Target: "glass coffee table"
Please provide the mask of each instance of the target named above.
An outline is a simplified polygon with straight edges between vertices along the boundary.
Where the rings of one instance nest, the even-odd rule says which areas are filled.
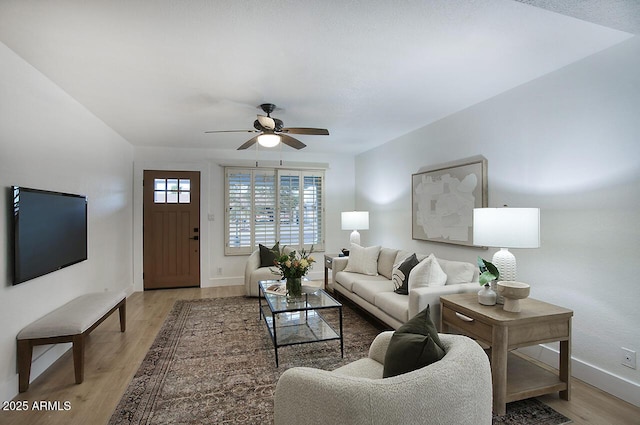
[[[342,319],[342,305],[322,289],[303,285],[303,293],[300,301],[288,302],[286,296],[274,293],[267,288],[281,281],[268,280],[259,282],[259,309],[260,319],[264,318],[275,349],[275,355],[276,367],[278,367],[278,347],[334,340],[340,340],[341,354],[344,358],[343,328]],[[338,329],[334,320],[329,319],[327,312],[337,309]],[[280,283],[284,285],[284,281]]]

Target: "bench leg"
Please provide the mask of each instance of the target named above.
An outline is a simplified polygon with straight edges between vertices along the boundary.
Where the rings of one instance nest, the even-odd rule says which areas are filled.
[[[125,332],[126,328],[126,299],[125,299],[119,308],[119,312],[120,326],[121,332]]]
[[[17,357],[18,361],[19,383],[19,392],[24,392],[28,390],[30,378],[30,374],[32,359],[32,346],[29,340],[17,340]]]
[[[72,340],[73,346],[73,358],[74,364],[75,380],[76,384],[82,383],[84,378],[84,334],[74,335]]]

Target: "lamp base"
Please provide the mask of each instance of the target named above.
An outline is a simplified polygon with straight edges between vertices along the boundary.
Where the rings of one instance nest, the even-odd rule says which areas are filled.
[[[515,256],[506,248],[502,248],[494,254],[492,258],[492,263],[497,267],[500,274],[499,280],[504,281],[516,281],[516,276],[517,268]],[[497,304],[505,304],[505,299],[502,295],[498,295],[497,300]]]
[[[497,267],[500,273],[499,280],[504,281],[515,281],[516,279],[517,268],[515,256],[506,248],[502,248],[494,254],[492,260],[493,264]]]
[[[360,245],[360,235],[358,231],[356,230],[354,230],[350,235],[350,243],[354,243],[355,244]]]

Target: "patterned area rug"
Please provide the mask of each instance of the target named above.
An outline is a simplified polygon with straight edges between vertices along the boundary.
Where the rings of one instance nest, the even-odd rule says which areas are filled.
[[[273,423],[273,396],[278,378],[283,371],[294,366],[308,366],[330,370],[365,356],[372,341],[380,330],[360,316],[347,306],[343,307],[344,335],[344,358],[340,358],[340,341],[332,341],[279,348],[279,369],[275,365],[274,350],[264,322],[259,320],[257,299],[234,297],[228,298],[177,301],[137,372],[125,392],[110,420],[109,425],[170,424],[266,424]],[[512,403],[508,405],[507,415],[494,418],[494,425],[528,424],[537,425],[555,425],[567,423],[568,419],[534,399],[531,403]]]

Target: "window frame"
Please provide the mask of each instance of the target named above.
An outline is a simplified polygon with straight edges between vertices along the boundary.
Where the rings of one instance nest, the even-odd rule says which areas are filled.
[[[325,191],[326,181],[325,170],[319,169],[245,167],[226,166],[224,170],[225,215],[224,252],[226,256],[251,254],[261,243],[271,246],[276,241],[280,241],[282,245],[290,246],[295,249],[303,249],[310,250],[313,244],[314,251],[324,251],[325,241],[325,222],[326,210]],[[298,178],[298,218],[298,244],[282,243],[282,231],[281,214],[283,210],[281,205],[283,193],[282,179],[288,177]],[[230,205],[232,196],[230,179],[231,175],[245,175],[244,179],[250,181],[249,185],[235,194],[243,207],[249,206],[248,218],[249,230],[249,245],[246,244],[246,237],[239,236],[240,246],[231,246],[231,233],[234,229],[231,222],[232,218]],[[264,216],[264,211],[270,208],[264,203],[269,200],[262,198],[260,202],[256,203],[256,176],[273,176],[275,198],[272,210],[274,215],[268,214],[274,221],[274,240],[269,242],[263,238],[259,238],[257,232],[257,223],[265,223],[257,218]],[[320,179],[312,187],[319,187],[319,191],[313,191],[312,201],[312,207],[314,219],[311,224],[312,234],[318,239],[317,243],[305,243],[305,218],[309,218],[304,206],[307,194],[303,184],[310,179]],[[268,229],[262,225],[263,236],[268,234]],[[237,178],[238,182],[244,178]]]

